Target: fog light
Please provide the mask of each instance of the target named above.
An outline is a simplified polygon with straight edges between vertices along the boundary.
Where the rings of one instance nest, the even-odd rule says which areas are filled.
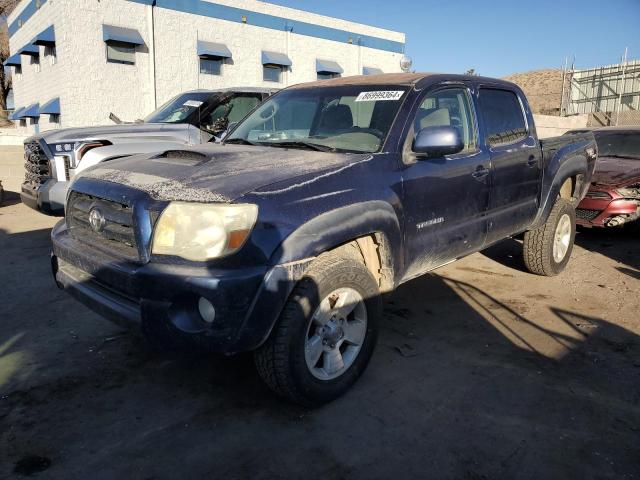
[[[210,324],[214,322],[216,313],[213,305],[210,301],[201,296],[198,302],[198,306],[199,312],[202,318],[205,322]]]

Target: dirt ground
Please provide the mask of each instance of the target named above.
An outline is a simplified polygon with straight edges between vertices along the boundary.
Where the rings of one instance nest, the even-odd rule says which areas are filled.
[[[307,410],[278,401],[259,380],[250,357],[162,356],[148,352],[137,336],[103,320],[55,288],[49,272],[49,232],[55,220],[30,210],[13,199],[0,210],[0,478],[95,479],[267,479],[290,478],[357,479],[419,478],[460,479],[628,479],[640,477],[640,238],[600,231],[579,233],[572,261],[564,274],[551,280],[524,273],[519,244],[513,239],[404,285],[386,300],[384,325],[378,348],[366,374],[346,396],[321,409]]]

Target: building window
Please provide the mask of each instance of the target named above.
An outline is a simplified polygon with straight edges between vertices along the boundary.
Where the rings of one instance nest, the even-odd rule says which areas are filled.
[[[111,63],[116,63],[130,65],[135,65],[135,54],[136,50],[134,44],[115,42],[110,42],[106,44],[107,54],[107,61]]]
[[[39,56],[31,56],[30,59],[30,64],[35,68],[33,69],[37,72],[39,72],[41,71],[40,60]]]
[[[321,73],[317,73],[317,80],[325,80],[342,77],[341,76],[341,75],[337,73],[332,73],[325,72]]]
[[[49,119],[49,123],[55,124],[59,124],[60,122],[60,115],[58,114],[50,114]]]
[[[269,82],[281,82],[281,79],[283,68],[281,65],[266,64],[263,67],[263,80]]]
[[[21,76],[22,74],[22,69],[21,65],[19,66],[14,66],[14,75],[17,76]]]
[[[49,58],[50,65],[55,65],[57,62],[57,54],[55,45],[47,45],[49,46],[45,46],[45,51],[44,49],[45,57]]]
[[[223,59],[207,58],[200,58],[200,73],[210,75],[221,75],[221,71],[223,62]]]

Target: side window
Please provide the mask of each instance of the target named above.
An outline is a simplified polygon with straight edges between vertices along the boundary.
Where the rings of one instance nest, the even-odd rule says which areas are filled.
[[[422,129],[433,126],[452,126],[459,130],[464,142],[465,147],[463,151],[475,150],[477,146],[477,135],[476,131],[473,111],[469,95],[466,89],[460,88],[451,88],[449,89],[441,90],[428,95],[424,99],[417,110],[414,122],[414,129],[416,133]]]
[[[482,111],[486,126],[487,143],[491,146],[516,142],[527,137],[528,133],[523,108],[516,94],[512,91],[495,89],[480,89],[480,107]]]
[[[207,120],[204,122],[212,131],[217,132],[227,130],[229,123],[239,122],[243,118],[260,102],[260,98],[256,95],[250,96],[236,96],[226,103],[218,105],[208,116]]]

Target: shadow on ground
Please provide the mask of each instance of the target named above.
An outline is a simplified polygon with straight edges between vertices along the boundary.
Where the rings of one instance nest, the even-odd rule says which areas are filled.
[[[627,230],[622,228],[618,229],[591,228],[581,230],[576,237],[576,244],[592,252],[597,252],[631,268],[636,270],[640,270],[640,256],[638,253],[638,246],[640,243],[640,232]]]
[[[0,457],[0,477],[31,474],[38,478],[134,478],[147,479],[198,478],[263,479],[304,477],[329,479],[374,478],[637,478],[640,474],[640,359],[638,336],[604,318],[592,317],[550,306],[551,326],[544,326],[483,291],[482,287],[441,275],[427,275],[405,285],[385,300],[385,319],[378,347],[367,373],[346,396],[319,410],[308,410],[279,401],[260,382],[248,354],[230,359],[203,355],[179,356],[155,355],[147,351],[137,336],[107,323],[56,290],[49,272],[48,229],[10,235],[0,229],[1,291],[0,300]],[[516,266],[514,245],[492,246],[490,257]]]
[[[20,195],[19,193],[4,189],[4,199],[2,203],[0,204],[0,208],[12,206],[21,203]]]

